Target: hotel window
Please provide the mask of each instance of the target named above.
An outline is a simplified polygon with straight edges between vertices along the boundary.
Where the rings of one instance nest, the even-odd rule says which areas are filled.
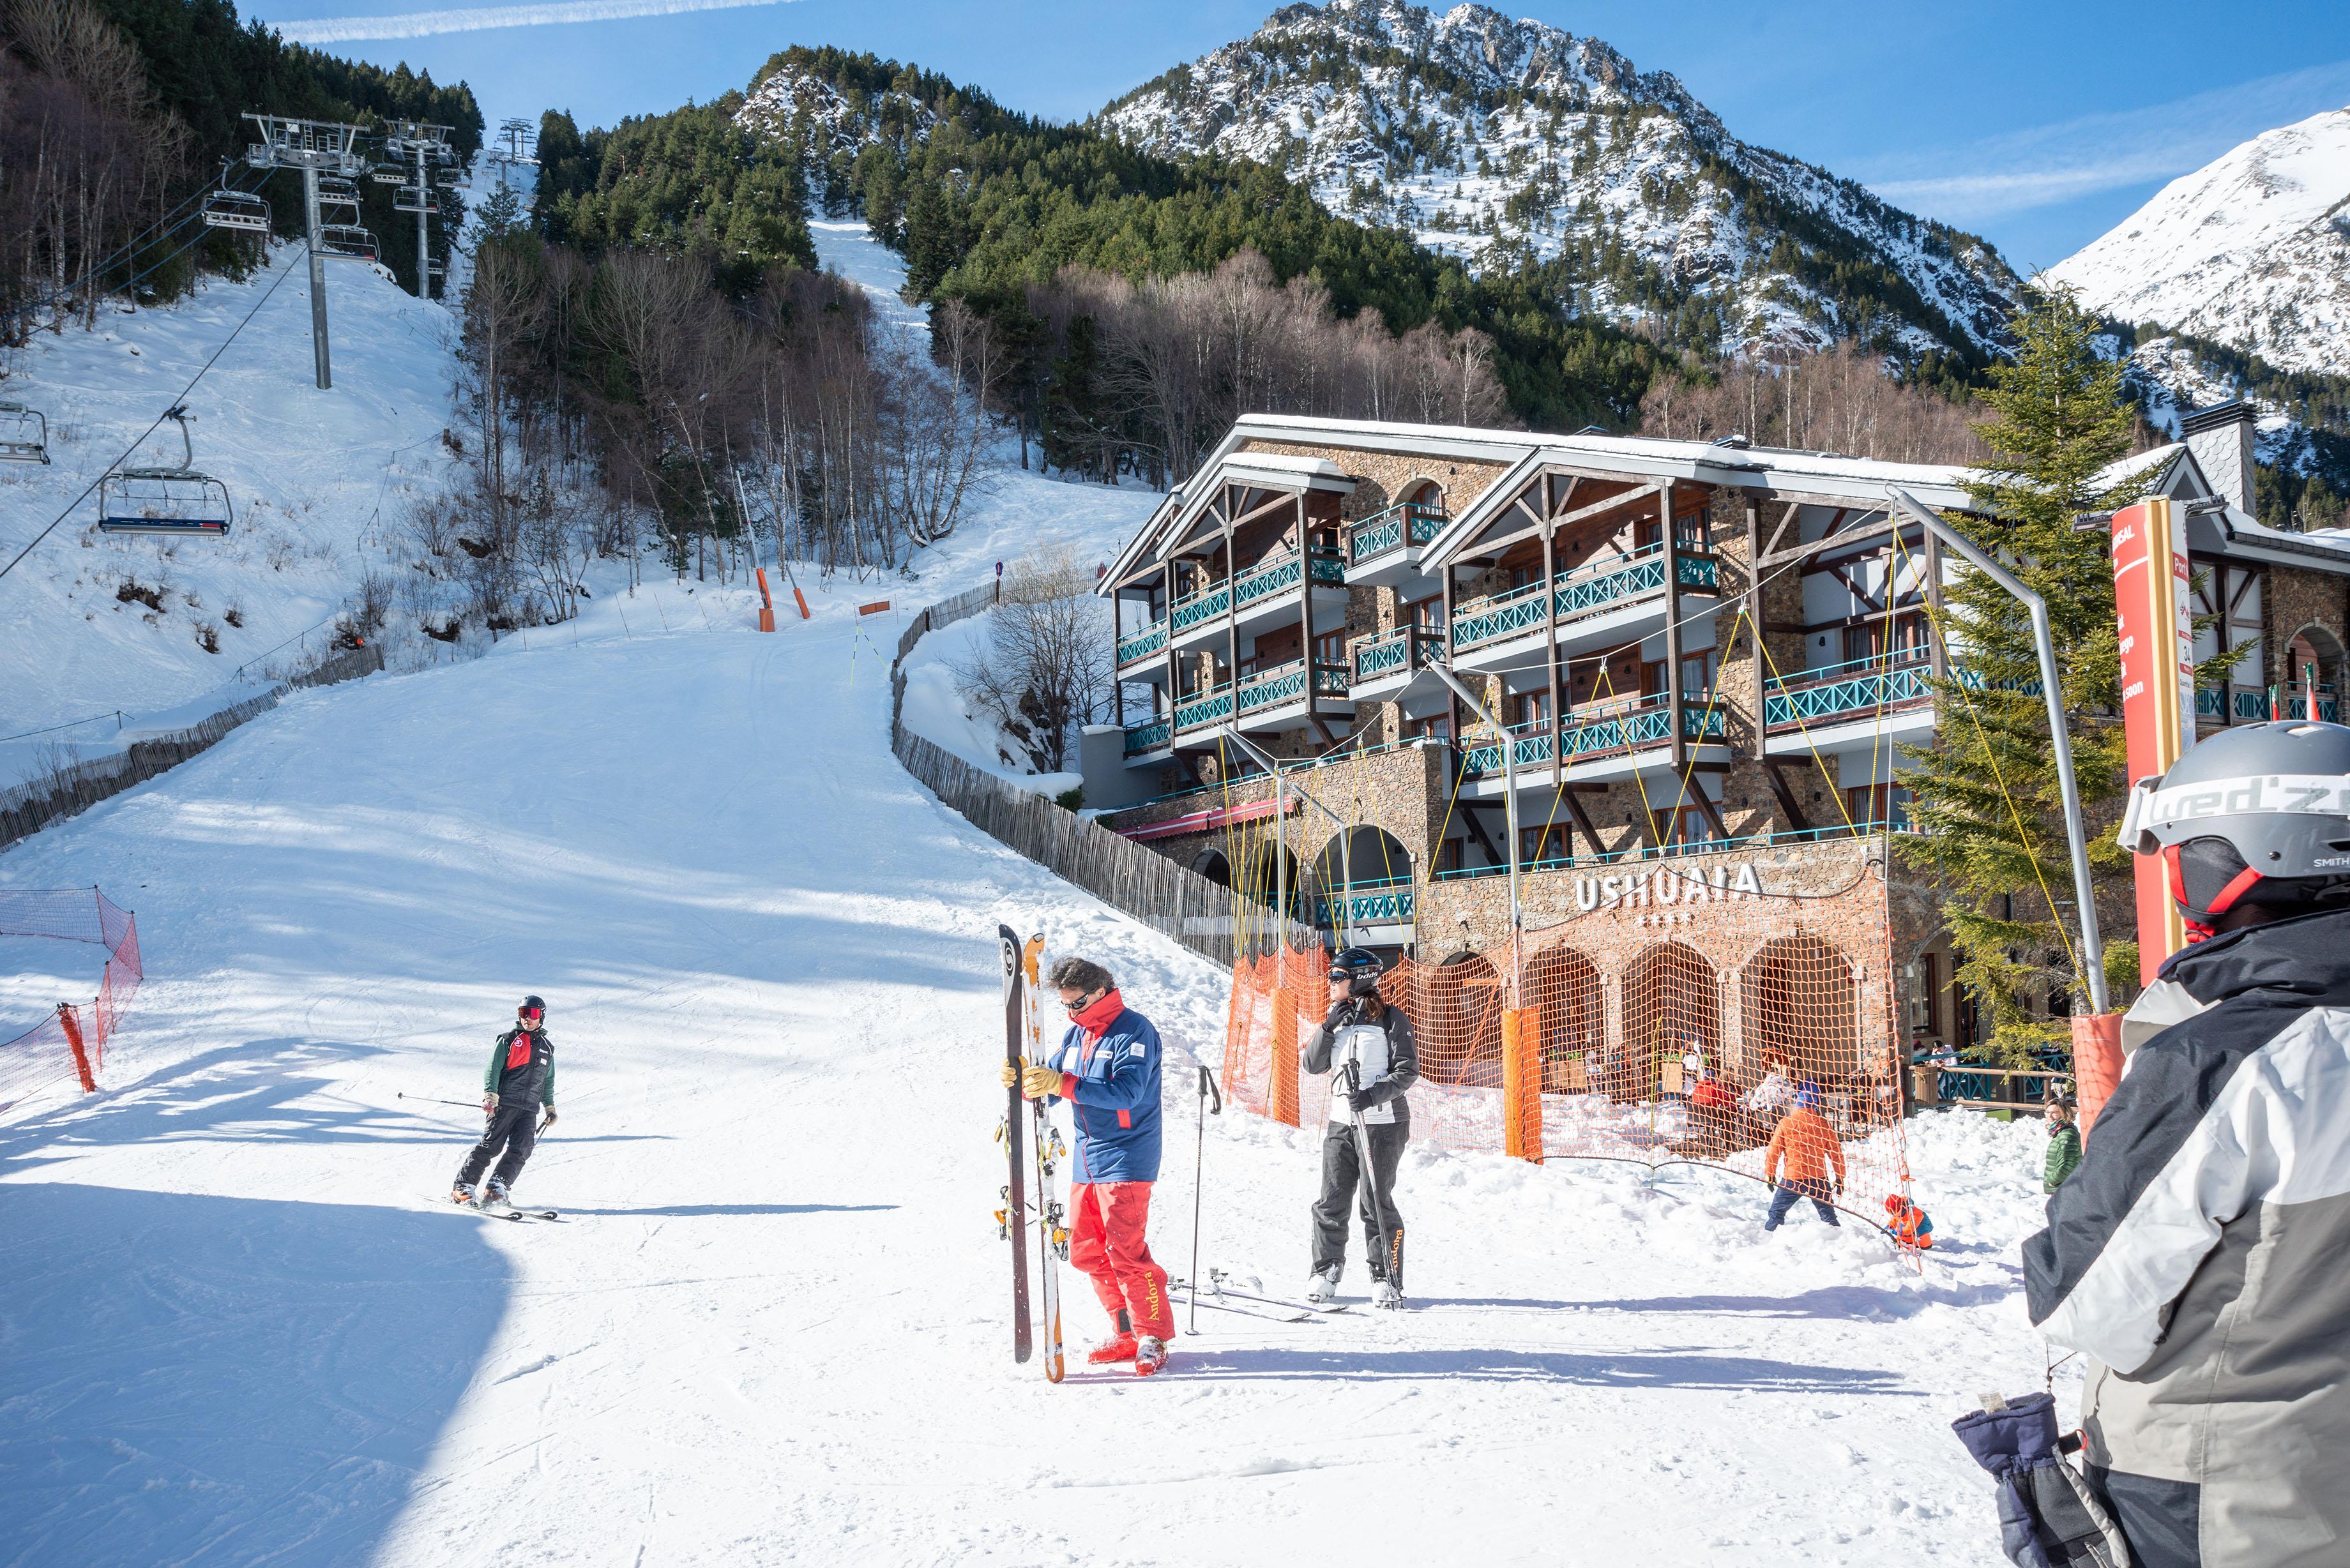
[[[1537,864],[1548,861],[1563,861],[1571,857],[1570,826],[1565,824],[1553,824],[1547,826],[1520,828],[1522,863]]]
[[[1516,695],[1514,701],[1515,711],[1514,722],[1519,726],[1540,726],[1547,723],[1549,716],[1549,696],[1546,690],[1538,690]]]
[[[1424,718],[1406,718],[1404,722],[1404,734],[1408,739],[1428,738],[1448,742],[1451,738],[1451,718],[1449,712],[1440,711]]]
[[[1899,662],[1926,658],[1928,648],[1928,626],[1922,612],[1908,611],[1897,614],[1889,623],[1881,616],[1847,628],[1845,633],[1845,655],[1847,662],[1878,659],[1890,648],[1892,662]]]
[[[1443,602],[1440,595],[1437,595],[1406,604],[1403,607],[1404,619],[1424,630],[1433,632],[1441,629],[1443,616]]]
[[[1691,846],[1714,842],[1715,837],[1711,818],[1700,807],[1684,807],[1676,812],[1665,813],[1659,826],[1666,829],[1668,845]]]
[[[1702,652],[1684,656],[1681,660],[1681,690],[1685,697],[1703,701],[1712,689],[1718,668],[1716,650],[1709,649]]]
[[[1343,666],[1346,661],[1346,632],[1342,630],[1317,635],[1314,641],[1314,657],[1317,663],[1328,667]]]
[[[1908,827],[1911,793],[1908,789],[1888,783],[1871,785],[1851,786],[1845,789],[1846,808],[1855,826],[1864,828],[1889,826],[1898,830]]]

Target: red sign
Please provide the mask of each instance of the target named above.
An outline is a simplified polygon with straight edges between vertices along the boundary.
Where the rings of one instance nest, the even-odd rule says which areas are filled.
[[[2131,782],[2165,773],[2194,741],[2193,631],[2186,540],[2168,498],[2156,498],[2116,512],[2111,525],[2127,768]],[[2135,863],[2136,899],[2142,983],[2150,983],[2161,962],[2184,944],[2184,933],[2159,858],[2140,856]]]
[[[1234,824],[1271,816],[1275,813],[1275,804],[1272,799],[1232,807],[1213,809],[1148,825],[1124,832],[1132,840],[1140,841],[1207,831]],[[1295,796],[1284,801],[1284,811],[1295,812],[1301,804]]]

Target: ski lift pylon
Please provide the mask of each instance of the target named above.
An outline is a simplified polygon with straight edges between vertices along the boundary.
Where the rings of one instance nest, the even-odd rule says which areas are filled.
[[[15,401],[0,401],[0,462],[21,462],[48,464],[51,461],[47,450],[47,429],[45,413]]]
[[[192,468],[192,447],[188,427],[192,417],[182,403],[164,415],[178,424],[183,443],[183,460],[180,465],[116,469],[100,478],[99,530],[109,534],[178,536],[223,537],[233,526],[233,506],[224,483]]]

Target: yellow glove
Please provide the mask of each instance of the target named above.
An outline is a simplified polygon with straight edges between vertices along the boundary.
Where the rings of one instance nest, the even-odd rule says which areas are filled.
[[[1019,1069],[1007,1059],[1001,1065],[1000,1082],[1002,1086],[1007,1089],[1012,1088],[1017,1083]]]
[[[1057,1095],[1061,1087],[1063,1075],[1059,1071],[1047,1066],[1029,1065],[1021,1073],[1021,1085],[1023,1094],[1029,1099],[1040,1099]]]

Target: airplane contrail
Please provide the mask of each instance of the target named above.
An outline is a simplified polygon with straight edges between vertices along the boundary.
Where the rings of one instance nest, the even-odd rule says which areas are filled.
[[[314,47],[359,41],[409,38],[475,30],[588,23],[792,3],[797,0],[556,0],[552,3],[517,5],[397,14],[289,20],[272,24],[287,42]]]

